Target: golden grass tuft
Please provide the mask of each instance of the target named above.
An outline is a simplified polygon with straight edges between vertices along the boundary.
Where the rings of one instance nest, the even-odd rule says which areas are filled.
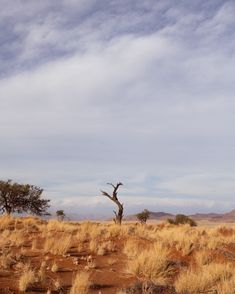
[[[57,236],[51,237],[47,237],[44,244],[44,252],[49,252],[56,255],[63,255],[68,251],[71,246],[72,242],[72,238],[71,235],[68,235],[64,233]]]
[[[37,278],[34,270],[29,267],[31,266],[26,266],[23,270],[23,272],[21,276],[20,275],[19,284],[19,290],[25,292],[32,284],[36,282]]]
[[[168,259],[169,253],[168,249],[161,246],[161,244],[157,244],[150,250],[145,250],[138,252],[136,256],[130,259],[127,263],[127,271],[132,274],[138,277],[144,277],[149,280],[160,283],[161,284],[165,284],[169,282],[171,278],[173,272],[173,268],[170,264]]]
[[[234,270],[231,266],[227,264],[227,265],[215,263],[210,263],[210,264],[202,266],[197,269],[193,269],[191,268],[181,273],[175,283],[175,287],[178,292],[195,294],[198,293],[208,293],[211,291],[215,291],[217,283],[224,283],[230,281],[233,275]]]
[[[52,265],[51,270],[51,271],[55,273],[59,271],[59,267],[55,261]]]
[[[89,273],[85,272],[78,272],[73,282],[70,292],[70,294],[87,294],[89,290],[89,288],[91,284],[89,278],[90,280],[90,276]]]
[[[134,257],[138,255],[141,249],[140,250],[140,245],[137,241],[136,239],[129,239],[131,240],[127,240],[124,246],[123,251],[125,255],[126,253],[127,257]]]

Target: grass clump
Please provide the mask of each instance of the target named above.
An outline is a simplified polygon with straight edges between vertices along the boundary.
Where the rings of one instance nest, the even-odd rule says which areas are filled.
[[[25,266],[25,267],[21,276],[20,275],[19,284],[19,290],[25,292],[32,284],[36,282],[37,278],[36,279],[36,275],[33,269],[29,266]]]
[[[188,270],[181,272],[181,273],[175,283],[175,287],[178,293],[190,293],[192,294],[205,293],[216,291],[216,285],[221,284],[228,283],[231,279],[233,275],[233,268],[229,265],[220,264],[216,263],[212,263],[203,266],[196,269],[189,268]],[[213,292],[216,293],[218,292]]]
[[[89,280],[90,276],[89,273],[85,272],[78,272],[74,280],[69,294],[87,294],[90,286],[91,284]]]
[[[168,283],[171,279],[173,271],[174,270],[169,261],[169,250],[161,246],[161,244],[155,244],[154,248],[150,250],[142,250],[134,257],[129,260],[127,264],[127,271],[132,274],[138,277],[143,277],[149,280],[162,284]]]
[[[62,255],[66,253],[69,249],[71,246],[72,241],[72,237],[71,236],[66,234],[62,234],[56,238],[54,237],[49,237],[45,240],[44,249],[45,252],[50,252],[53,254]],[[58,239],[60,240],[58,243]]]

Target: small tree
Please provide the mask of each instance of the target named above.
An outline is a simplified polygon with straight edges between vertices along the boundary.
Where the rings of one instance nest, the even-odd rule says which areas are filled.
[[[56,211],[57,218],[59,221],[63,221],[66,215],[65,216],[64,210],[60,210]]]
[[[9,214],[16,212],[20,213],[24,212],[31,213],[38,215],[43,215],[48,214],[47,209],[49,208],[49,204],[48,204],[50,200],[42,199],[41,195],[44,190],[32,185],[26,184],[20,184],[12,182],[12,180],[2,181],[1,179],[0,184],[0,210]]]
[[[146,209],[144,209],[141,213],[139,213],[136,215],[137,219],[142,223],[140,224],[145,224],[149,218],[150,216],[150,212]]]
[[[112,186],[113,187],[113,191],[112,196],[106,192],[105,191],[101,191],[103,195],[107,197],[112,201],[118,206],[118,212],[114,211],[115,217],[114,222],[118,224],[121,224],[123,216],[123,205],[118,199],[117,195],[117,191],[119,187],[119,186],[124,185],[120,182],[116,184],[116,186],[111,183],[107,183],[107,184]]]

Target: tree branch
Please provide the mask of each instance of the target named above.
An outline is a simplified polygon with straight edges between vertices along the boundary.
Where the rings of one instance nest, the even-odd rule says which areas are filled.
[[[101,190],[102,195],[107,197],[111,200],[114,201],[112,197],[113,196],[111,196],[106,192]]]
[[[118,206],[118,212],[114,211],[113,211],[115,215],[116,219],[115,222],[121,224],[122,219],[123,215],[123,204],[121,203],[120,202],[117,197],[117,191],[119,187],[119,186],[124,185],[120,182],[119,182],[115,185],[111,183],[107,183],[107,184],[112,186],[113,187],[113,191],[112,196],[108,193],[104,191],[101,190],[102,195],[107,197],[112,201]]]
[[[115,186],[111,183],[107,183],[107,185],[111,185],[115,190]]]

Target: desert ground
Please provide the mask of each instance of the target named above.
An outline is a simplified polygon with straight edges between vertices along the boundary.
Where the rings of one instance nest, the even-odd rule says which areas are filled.
[[[5,215],[0,218],[0,293],[44,293],[93,294],[158,293],[173,294],[208,293],[229,294],[235,293],[235,226],[231,224],[223,224],[202,222],[196,227],[191,227],[187,225],[170,225],[163,221],[142,225],[138,223],[124,222],[121,226],[106,222],[71,222],[52,220],[47,221],[32,217],[20,218]]]

